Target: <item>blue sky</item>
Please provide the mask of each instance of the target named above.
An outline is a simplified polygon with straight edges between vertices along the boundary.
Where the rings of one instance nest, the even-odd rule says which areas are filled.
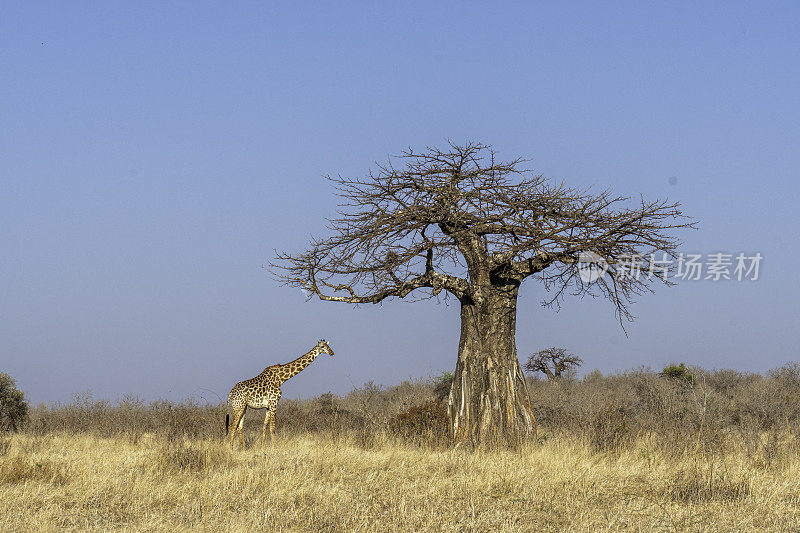
[[[516,343],[521,356],[554,344],[583,356],[586,369],[613,370],[672,362],[760,371],[798,359],[797,203],[800,192],[800,45],[797,3],[746,4],[644,3],[591,4],[365,3],[266,5],[262,3],[66,3],[6,2],[0,6],[0,371],[10,372],[33,402],[67,401],[82,391],[113,400],[129,392],[145,399],[198,397],[216,401],[236,382],[309,350],[320,336],[329,339],[337,356],[319,360],[284,386],[285,398],[344,391],[369,380],[385,384],[454,369],[458,335],[458,306],[399,302],[360,307],[306,300],[298,290],[279,286],[262,267],[277,249],[300,250],[335,212],[334,197],[323,174],[364,175],[374,162],[404,149],[470,139],[492,144],[502,157],[528,156],[537,171],[578,186],[612,187],[618,193],[680,201],[701,229],[682,233],[685,251],[762,253],[761,278],[755,282],[686,282],[640,299],[632,311],[639,317],[624,336],[607,302],[570,298],[559,313],[539,307],[544,292],[533,283],[522,287]]]

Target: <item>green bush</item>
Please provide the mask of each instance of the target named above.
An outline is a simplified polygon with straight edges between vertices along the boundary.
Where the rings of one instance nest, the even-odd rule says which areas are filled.
[[[5,373],[0,373],[0,431],[14,431],[20,428],[22,424],[26,421],[28,413],[28,404],[24,397],[23,392],[17,389],[15,380]]]
[[[683,362],[678,365],[672,364],[665,366],[661,373],[663,376],[680,381],[684,381],[690,383],[694,382],[694,376],[685,365]]]

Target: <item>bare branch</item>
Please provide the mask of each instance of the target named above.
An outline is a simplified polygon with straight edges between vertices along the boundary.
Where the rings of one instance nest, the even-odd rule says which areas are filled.
[[[674,229],[695,227],[693,222],[682,214],[679,204],[660,200],[648,202],[614,195],[609,191],[570,188],[524,169],[525,160],[500,161],[490,146],[469,142],[417,152],[410,149],[376,167],[363,178],[330,177],[340,199],[339,217],[329,220],[327,237],[312,240],[308,249],[300,254],[278,253],[270,269],[287,284],[303,287],[323,300],[373,304],[391,297],[403,298],[420,288],[430,298],[444,290],[458,298],[479,298],[481,293],[499,285],[517,286],[530,276],[541,281],[553,297],[543,304],[557,306],[566,294],[588,294],[606,297],[613,303],[620,320],[633,318],[627,308],[635,296],[652,290],[652,281],[670,282],[664,278],[626,278],[620,267],[626,256],[643,256],[642,268],[648,268],[655,256],[675,257],[679,241],[671,235]],[[584,252],[598,254],[608,267],[606,275],[591,283],[584,283],[577,274]]]

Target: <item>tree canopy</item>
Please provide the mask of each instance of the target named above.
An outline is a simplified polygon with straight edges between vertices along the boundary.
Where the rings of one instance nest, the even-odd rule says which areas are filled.
[[[663,271],[645,279],[627,273],[626,259],[636,257],[641,271],[653,271],[653,264],[663,258],[674,258],[679,241],[670,234],[673,229],[694,226],[681,212],[679,203],[662,200],[648,201],[613,194],[610,190],[594,191],[589,188],[574,188],[532,172],[523,158],[500,162],[491,146],[472,142],[416,152],[410,149],[384,163],[380,163],[363,178],[330,177],[341,199],[337,217],[328,221],[329,236],[313,238],[304,253],[278,253],[272,267],[282,281],[303,288],[323,300],[373,304],[392,297],[404,298],[415,291],[419,298],[438,296],[443,290],[459,299],[480,300],[482,286],[500,283],[517,285],[530,276],[542,282],[551,295],[543,304],[557,307],[566,294],[588,294],[607,297],[614,305],[620,319],[633,319],[628,307],[635,296],[649,290],[652,279],[670,283]],[[588,282],[579,275],[579,267],[588,252],[600,261],[604,274]]]

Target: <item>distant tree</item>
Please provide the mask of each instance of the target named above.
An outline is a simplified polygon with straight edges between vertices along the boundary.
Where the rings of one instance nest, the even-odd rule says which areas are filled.
[[[17,389],[15,380],[9,375],[5,373],[0,373],[0,431],[15,431],[24,423],[27,418],[28,410],[28,404],[24,397],[23,392]]]
[[[677,229],[694,226],[673,202],[616,196],[610,192],[573,188],[530,172],[523,159],[500,161],[490,146],[470,142],[417,152],[409,150],[383,164],[363,178],[330,177],[339,194],[339,216],[329,221],[329,236],[311,239],[307,249],[298,253],[279,252],[270,267],[280,280],[326,301],[373,305],[394,298],[421,298],[454,297],[459,301],[461,322],[459,349],[447,407],[452,437],[473,442],[512,442],[533,434],[535,423],[515,344],[518,293],[523,282],[534,278],[552,295],[543,303],[557,307],[567,294],[601,296],[610,299],[620,321],[633,318],[627,307],[635,296],[649,291],[655,282],[671,283],[655,262],[666,257],[675,258],[680,241],[671,234]],[[630,257],[641,258],[636,269],[656,275],[632,276],[628,267]]]
[[[568,352],[563,348],[550,347],[530,355],[525,365],[525,369],[531,372],[541,372],[545,374],[549,380],[554,380],[579,367],[584,362],[581,358],[573,354]]]

